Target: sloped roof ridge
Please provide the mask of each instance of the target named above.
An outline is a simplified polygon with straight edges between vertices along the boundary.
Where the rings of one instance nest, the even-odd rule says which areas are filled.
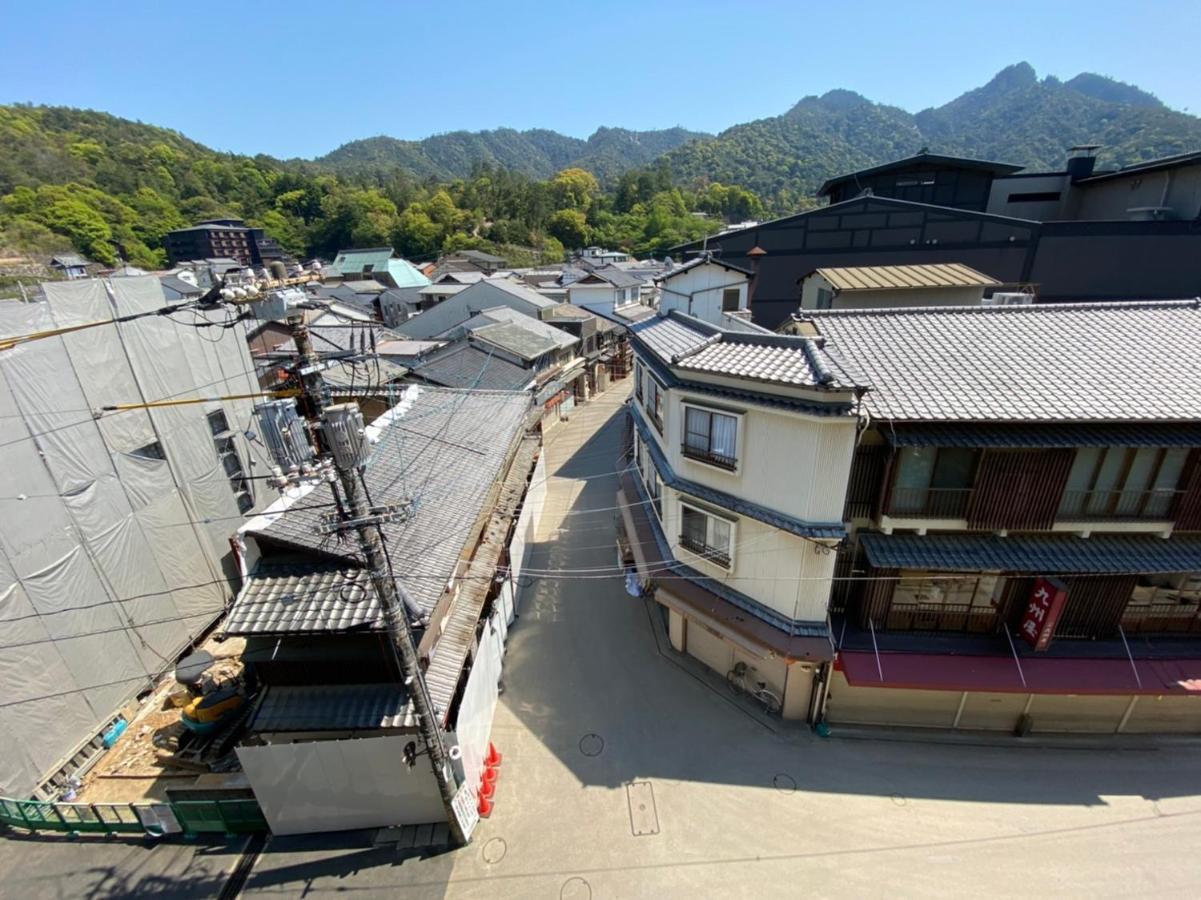
[[[1201,309],[1201,296],[1189,299],[1161,300],[1123,300],[1074,303],[1043,303],[991,306],[938,306],[819,310],[806,310],[791,315],[794,319],[800,321],[808,319],[898,316],[936,315],[989,315],[993,314],[1016,315],[1065,310],[1092,311],[1144,309],[1148,310],[1190,308]]]

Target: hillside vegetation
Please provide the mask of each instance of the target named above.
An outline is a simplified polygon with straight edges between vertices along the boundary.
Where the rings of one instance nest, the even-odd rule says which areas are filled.
[[[1125,164],[1201,148],[1201,119],[1168,109],[1148,92],[1098,75],[1082,74],[1066,82],[1043,78],[1022,62],[945,105],[914,114],[841,90],[803,99],[782,115],[737,125],[712,138],[678,128],[645,132],[603,127],[585,141],[544,130],[456,132],[413,142],[381,137],[352,142],[319,159],[308,161],[219,153],[170,130],[81,109],[0,105],[0,256],[42,255],[72,247],[96,261],[154,267],[164,264],[163,234],[206,218],[234,216],[263,227],[297,257],[330,256],[342,247],[390,244],[415,260],[466,247],[503,248],[514,263],[559,260],[565,250],[594,242],[651,254],[716,230],[722,222],[787,213],[815,204],[814,189],[829,177],[929,149],[935,152],[995,159],[1029,167],[1058,168],[1073,143],[1101,143],[1103,167]]]

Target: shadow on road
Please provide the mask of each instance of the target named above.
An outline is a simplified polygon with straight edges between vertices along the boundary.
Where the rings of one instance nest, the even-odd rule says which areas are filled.
[[[656,641],[647,606],[626,594],[617,565],[615,539],[616,467],[626,416],[620,406],[606,417],[580,418],[560,428],[548,446],[549,493],[540,538],[533,546],[519,604],[520,619],[511,632],[502,701],[584,786],[616,787],[639,778],[769,787],[782,772],[802,791],[1006,803],[1096,805],[1107,795],[1139,796],[1152,800],[1192,793],[1178,766],[1201,768],[1185,748],[1138,751],[1057,750],[919,743],[822,740],[801,725],[778,723],[774,734],[748,715],[714,681],[697,674],[695,664]],[[1145,764],[1130,765],[1135,755]]]

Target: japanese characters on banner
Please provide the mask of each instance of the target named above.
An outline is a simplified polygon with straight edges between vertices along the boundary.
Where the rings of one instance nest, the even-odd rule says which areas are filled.
[[[1049,646],[1057,623],[1067,599],[1066,586],[1059,580],[1047,577],[1039,577],[1034,584],[1019,629],[1020,636],[1036,651],[1043,651]]]

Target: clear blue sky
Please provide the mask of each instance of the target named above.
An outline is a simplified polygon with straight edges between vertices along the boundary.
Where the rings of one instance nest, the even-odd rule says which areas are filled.
[[[712,133],[737,123],[781,113],[803,96],[841,87],[914,111],[952,99],[1014,62],[1028,60],[1042,76],[1098,72],[1148,89],[1171,107],[1201,114],[1201,65],[1197,56],[1201,2],[1016,0],[1004,3],[759,0],[755,2],[510,2],[325,2],[129,0],[119,3],[0,0],[0,100],[89,107],[175,129],[216,149],[287,157],[320,155],[349,140],[381,133],[409,139],[457,129],[546,127],[583,138],[601,124],[646,129],[679,125]]]

